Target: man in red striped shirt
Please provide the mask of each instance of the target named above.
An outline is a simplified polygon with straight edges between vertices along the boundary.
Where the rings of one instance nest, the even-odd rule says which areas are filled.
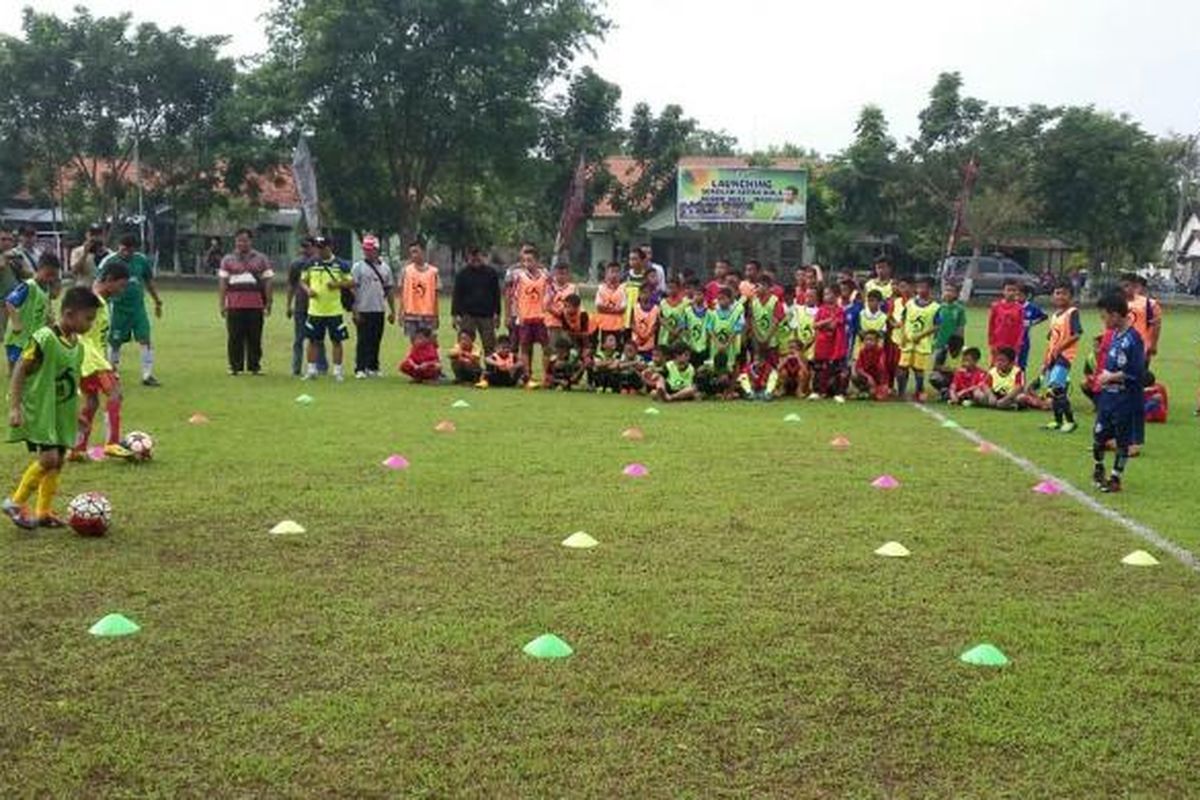
[[[271,263],[264,254],[253,249],[253,231],[243,227],[235,234],[235,251],[222,259],[218,273],[220,314],[226,319],[227,333],[227,352],[230,374],[235,376],[246,370],[255,375],[261,373],[262,339],[264,317],[269,316],[272,303],[271,285],[274,274]]]

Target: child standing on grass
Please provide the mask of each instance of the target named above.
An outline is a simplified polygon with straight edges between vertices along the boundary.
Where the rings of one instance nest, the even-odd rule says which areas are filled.
[[[1020,350],[1025,328],[1023,305],[1019,301],[1019,282],[1014,279],[1005,279],[1003,286],[1003,297],[992,304],[989,314],[988,329],[988,344],[990,361],[994,364],[999,350],[1003,348],[1010,348],[1015,354]]]
[[[687,340],[691,353],[691,364],[699,369],[708,359],[709,349],[707,323],[709,308],[705,298],[705,293],[696,282],[691,288],[691,300],[687,307],[685,318],[687,329]]]
[[[526,388],[533,389],[539,385],[533,380],[534,347],[540,345],[543,364],[548,358],[549,336],[545,321],[545,309],[549,280],[538,259],[538,251],[528,244],[521,252],[521,269],[515,277],[515,296],[519,321],[518,330],[520,361],[527,380]]]
[[[1135,417],[1144,417],[1143,385],[1145,368],[1145,348],[1141,338],[1131,325],[1128,303],[1123,295],[1114,291],[1102,297],[1098,304],[1105,327],[1114,333],[1104,355],[1103,367],[1097,376],[1097,416],[1094,429],[1093,452],[1093,482],[1103,493],[1120,492],[1122,478],[1133,442]],[[1104,447],[1110,439],[1116,442],[1116,455],[1111,474],[1105,479]]]
[[[1051,316],[1047,347],[1042,366],[1042,382],[1050,394],[1054,420],[1045,426],[1046,430],[1073,433],[1077,428],[1068,392],[1070,372],[1078,350],[1078,344],[1082,334],[1082,327],[1078,310],[1073,304],[1071,283],[1063,281],[1056,285],[1053,291],[1054,310]]]
[[[10,393],[9,441],[23,441],[36,458],[25,471],[13,494],[2,503],[3,512],[18,526],[25,529],[62,527],[65,523],[51,511],[66,450],[74,444],[77,432],[78,396],[77,390],[84,355],[80,335],[90,330],[101,300],[86,287],[74,287],[67,291],[62,301],[60,322],[56,325],[41,327],[33,334],[14,370]],[[34,515],[29,514],[26,504],[36,490],[37,498]]]
[[[623,341],[624,336],[627,296],[626,290],[621,283],[621,268],[617,262],[611,262],[605,267],[604,281],[597,289],[595,299],[595,326],[601,339],[608,334],[615,335],[619,346]]]
[[[652,352],[655,347],[660,311],[659,307],[654,301],[652,290],[649,286],[643,286],[639,291],[637,302],[632,312],[631,333],[631,339],[634,343],[637,351],[644,361],[649,361]]]
[[[682,281],[676,277],[671,277],[668,294],[659,304],[658,324],[658,344],[673,350],[677,345],[686,343],[688,338],[687,316],[689,306]]]
[[[419,328],[414,331],[413,342],[409,354],[399,367],[400,372],[410,377],[414,383],[420,383],[440,380],[442,373],[435,335],[429,328]]]
[[[83,399],[78,424],[78,433],[73,446],[67,455],[67,460],[79,462],[87,460],[86,452],[95,415],[99,409],[101,393],[106,397],[105,405],[107,426],[107,436],[104,452],[108,457],[127,458],[131,456],[131,452],[120,444],[122,396],[118,374],[106,357],[106,344],[110,322],[107,301],[123,292],[129,279],[127,267],[122,263],[113,263],[93,285],[92,290],[100,301],[92,327],[80,336],[83,346],[83,358],[81,371],[80,392]]]
[[[466,384],[476,384],[483,376],[480,354],[475,348],[475,336],[473,330],[464,330],[459,333],[456,344],[449,352],[451,367],[455,382]]]
[[[843,313],[837,303],[837,292],[830,286],[824,290],[823,304],[818,308],[813,324],[815,332],[812,366],[814,384],[813,391],[809,396],[809,400],[817,400],[824,396],[842,397],[843,390],[840,385],[841,366],[838,362],[838,343],[843,334],[845,321]]]
[[[908,303],[912,296],[911,285],[905,278],[899,278],[894,281],[893,286],[894,291],[888,302],[888,313],[889,339],[885,343],[886,361],[891,379],[895,382],[898,374],[905,333],[905,315]]]
[[[1048,317],[1044,311],[1033,301],[1028,298],[1028,291],[1024,285],[1018,285],[1018,293],[1017,298],[1022,308],[1023,326],[1021,348],[1018,354],[1018,364],[1023,371],[1027,370],[1031,341],[1030,333],[1033,327],[1046,321]]]
[[[497,337],[497,346],[495,352],[485,358],[485,377],[477,384],[477,388],[486,389],[490,386],[507,387],[514,387],[519,385],[524,381],[525,373],[513,350],[511,337],[504,335]]]
[[[958,284],[948,281],[944,284],[940,303],[938,330],[933,343],[933,370],[930,376],[931,385],[944,395],[948,388],[959,365],[962,351],[965,343],[965,331],[967,320],[966,306],[960,300],[960,289]]]
[[[4,299],[9,325],[5,339],[9,376],[13,373],[15,366],[36,331],[53,321],[52,299],[57,293],[60,265],[58,257],[52,253],[43,253],[39,258],[34,276],[19,283]]]
[[[708,313],[706,323],[708,335],[710,359],[724,353],[727,369],[733,369],[741,348],[741,338],[745,323],[744,315],[741,305],[734,302],[734,294],[732,289],[726,285],[718,293],[717,305]]]
[[[897,394],[902,400],[907,392],[909,372],[913,375],[915,382],[914,400],[919,403],[925,401],[924,382],[926,373],[931,370],[933,359],[933,345],[940,326],[940,306],[932,297],[932,281],[928,278],[922,278],[917,283],[917,292],[915,297],[908,301],[904,314],[902,349],[897,377]]]

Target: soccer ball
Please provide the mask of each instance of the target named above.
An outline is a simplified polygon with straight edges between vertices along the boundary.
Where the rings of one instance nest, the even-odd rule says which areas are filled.
[[[145,432],[137,431],[131,431],[125,438],[121,444],[133,454],[133,459],[143,461],[151,459],[154,446],[154,442],[151,436]]]
[[[98,492],[88,492],[76,496],[70,502],[68,508],[69,513],[68,522],[71,528],[80,536],[93,537],[103,536],[108,530],[110,525],[112,510],[109,500],[102,494]]]

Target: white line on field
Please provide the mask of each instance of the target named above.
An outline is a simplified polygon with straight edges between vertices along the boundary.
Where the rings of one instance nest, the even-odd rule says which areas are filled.
[[[995,453],[1004,457],[1031,475],[1056,483],[1068,495],[1095,513],[1123,527],[1157,548],[1168,553],[1193,571],[1200,572],[1200,559],[1190,551],[1173,542],[1147,526],[1127,517],[1102,503],[1065,480],[1047,472],[1031,461],[1004,448],[965,428],[959,427],[952,430],[976,444],[988,443]],[[946,422],[949,418],[926,405],[913,403],[913,407],[941,422]]]

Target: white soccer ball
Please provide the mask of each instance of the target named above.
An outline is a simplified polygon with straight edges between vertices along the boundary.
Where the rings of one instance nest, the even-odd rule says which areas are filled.
[[[109,499],[99,492],[88,492],[75,496],[68,505],[68,523],[75,532],[81,536],[103,536],[109,528],[111,521],[112,509]]]
[[[152,457],[154,445],[154,441],[150,435],[141,431],[131,431],[124,439],[123,446],[131,452],[135,460],[148,460]]]

